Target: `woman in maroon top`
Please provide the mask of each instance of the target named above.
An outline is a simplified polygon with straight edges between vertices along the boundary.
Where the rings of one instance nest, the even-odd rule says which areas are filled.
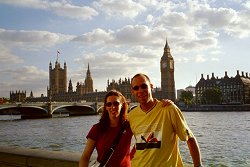
[[[88,167],[90,158],[92,154],[95,147],[97,151],[97,161],[100,162],[103,160],[104,152],[108,150],[112,145],[114,141],[122,127],[125,128],[125,132],[123,133],[121,138],[114,152],[111,157],[107,162],[106,167],[131,167],[130,158],[130,146],[131,142],[132,134],[128,121],[127,122],[128,105],[124,96],[120,92],[115,90],[110,90],[105,97],[104,102],[104,110],[100,119],[99,123],[95,124],[90,130],[87,136],[87,141],[86,146],[83,152],[79,163],[79,167]]]

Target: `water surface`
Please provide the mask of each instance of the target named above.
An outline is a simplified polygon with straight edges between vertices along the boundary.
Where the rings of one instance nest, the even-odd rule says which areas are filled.
[[[199,143],[204,166],[215,167],[250,167],[250,112],[183,112],[185,118],[196,137]],[[39,148],[58,151],[62,150],[67,151],[82,152],[86,142],[86,136],[91,126],[98,121],[99,115],[89,116],[69,117],[61,115],[57,115],[53,118],[47,119],[40,119],[20,120],[20,116],[0,116],[0,145],[17,146],[32,148]],[[185,142],[180,142],[180,148],[183,160],[186,164],[192,163],[192,161],[187,146]]]

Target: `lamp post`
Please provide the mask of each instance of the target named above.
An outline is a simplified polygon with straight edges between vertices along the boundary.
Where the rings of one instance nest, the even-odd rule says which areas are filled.
[[[48,104],[48,116],[51,116],[52,118],[52,101],[51,103],[52,99],[51,91],[50,89],[49,94],[48,100],[49,100],[47,104]]]

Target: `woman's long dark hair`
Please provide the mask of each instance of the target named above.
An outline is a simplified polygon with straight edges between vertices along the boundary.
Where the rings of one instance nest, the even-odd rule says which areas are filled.
[[[104,108],[102,114],[102,115],[99,122],[101,130],[101,132],[105,132],[110,125],[110,121],[108,111],[106,110],[106,106],[107,98],[110,96],[117,96],[121,98],[122,106],[120,114],[119,125],[120,126],[122,126],[126,121],[127,123],[128,106],[127,101],[126,103],[126,99],[122,94],[122,93],[116,90],[112,90],[108,92],[105,97],[104,102]]]

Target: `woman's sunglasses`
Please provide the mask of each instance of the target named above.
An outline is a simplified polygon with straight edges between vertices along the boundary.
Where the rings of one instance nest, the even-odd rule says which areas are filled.
[[[106,105],[107,107],[111,107],[112,105],[116,107],[120,105],[120,103],[116,101],[112,102],[107,102]]]
[[[148,85],[147,84],[143,84],[139,86],[134,86],[132,89],[136,91],[140,90],[139,89],[139,88],[143,89],[147,89],[148,87]]]

